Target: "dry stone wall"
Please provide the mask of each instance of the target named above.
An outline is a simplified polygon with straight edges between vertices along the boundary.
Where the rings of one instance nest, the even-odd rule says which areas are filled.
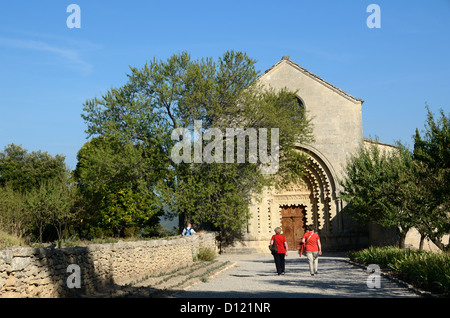
[[[165,272],[169,272],[175,269],[192,263],[200,248],[216,248],[215,234],[211,233],[166,240],[122,242],[107,244],[95,244],[83,247],[63,248],[46,248],[12,247],[0,251],[0,298],[13,297],[76,297],[84,295],[88,296],[103,288],[116,284],[121,285],[135,279],[148,275],[153,275]]]

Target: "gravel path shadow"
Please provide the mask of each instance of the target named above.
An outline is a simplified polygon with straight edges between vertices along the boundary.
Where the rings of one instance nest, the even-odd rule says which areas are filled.
[[[238,255],[220,255],[219,260],[232,262],[236,265],[204,283],[199,283],[175,293],[172,297],[185,298],[265,298],[330,297],[353,298],[357,297],[364,298],[393,298],[398,297],[402,298],[421,297],[416,292],[382,275],[380,277],[380,288],[370,288],[366,285],[369,274],[363,267],[350,264],[344,254],[324,254],[319,259],[319,274],[311,277],[306,257],[299,258],[297,253],[293,251],[286,259],[286,274],[278,276],[275,271],[275,266],[272,255],[268,254]]]

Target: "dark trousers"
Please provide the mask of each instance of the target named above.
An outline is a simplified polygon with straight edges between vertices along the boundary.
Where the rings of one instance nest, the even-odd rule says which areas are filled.
[[[275,262],[276,268],[278,275],[285,272],[285,254],[283,253],[277,253],[273,254]]]

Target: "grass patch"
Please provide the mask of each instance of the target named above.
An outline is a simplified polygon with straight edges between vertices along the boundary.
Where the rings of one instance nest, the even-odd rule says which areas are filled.
[[[26,245],[24,239],[14,235],[12,235],[4,231],[0,230],[0,249],[3,249],[14,246],[24,246]]]
[[[439,253],[422,251],[405,249],[400,249],[396,247],[370,247],[361,251],[353,251],[348,253],[348,257],[353,261],[364,265],[377,264],[382,268],[394,271],[399,278],[408,282],[414,286],[428,291],[446,296],[450,296],[450,255],[446,253]]]
[[[217,255],[214,249],[210,248],[200,248],[197,256],[195,259],[195,260],[202,261],[213,261],[216,257]]]

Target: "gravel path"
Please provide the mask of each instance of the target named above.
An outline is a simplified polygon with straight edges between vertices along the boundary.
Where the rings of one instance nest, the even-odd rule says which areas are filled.
[[[386,298],[403,297],[420,297],[416,292],[382,275],[380,288],[367,288],[367,280],[369,273],[362,267],[350,264],[344,255],[322,255],[319,259],[319,274],[312,277],[309,273],[309,269],[306,257],[299,258],[293,250],[286,260],[286,274],[281,276],[276,275],[275,266],[272,255],[268,254],[236,255],[220,255],[219,260],[235,262],[235,266],[230,268],[204,283],[198,283],[182,291],[175,293],[172,297],[181,298],[281,298],[314,297],[363,297],[367,298],[378,297]]]

